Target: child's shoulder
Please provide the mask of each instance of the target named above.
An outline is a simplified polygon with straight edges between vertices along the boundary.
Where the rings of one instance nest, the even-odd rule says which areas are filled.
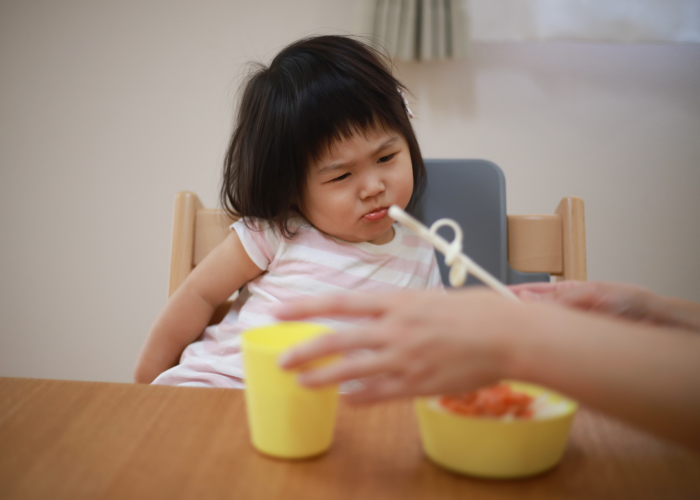
[[[264,233],[266,236],[281,240],[289,239],[284,237],[279,227],[273,222],[265,219],[254,217],[243,217],[229,226],[239,232],[249,232]],[[301,217],[291,217],[287,223],[287,227],[292,234],[296,234],[314,229],[311,224]]]
[[[241,231],[248,232],[265,232],[274,228],[274,225],[268,221],[255,217],[241,217],[229,226],[240,233]]]
[[[248,254],[260,269],[267,269],[269,264],[283,252],[289,248],[288,244],[290,240],[306,232],[310,225],[303,220],[289,220],[287,226],[293,236],[285,237],[279,227],[271,221],[254,217],[243,217],[232,224],[230,228],[237,233],[244,248]]]

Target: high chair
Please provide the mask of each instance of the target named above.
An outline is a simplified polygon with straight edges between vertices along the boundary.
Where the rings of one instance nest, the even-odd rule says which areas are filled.
[[[586,255],[583,199],[575,197],[563,198],[552,215],[506,215],[505,178],[500,168],[492,162],[481,160],[460,160],[434,159],[425,161],[428,178],[428,184],[418,216],[427,226],[441,218],[452,218],[461,226],[464,235],[463,251],[502,283],[513,284],[535,281],[549,281],[549,274],[564,280],[586,280]],[[443,280],[447,284],[447,269],[442,255],[437,254]],[[452,238],[451,230],[443,228],[445,232],[439,231],[449,242]],[[467,285],[479,283],[473,276],[467,281]]]
[[[586,255],[583,199],[575,197],[564,197],[552,215],[506,215],[505,178],[499,166],[484,160],[425,160],[428,177],[428,187],[417,215],[428,226],[441,217],[449,217],[459,223],[464,233],[463,249],[467,255],[502,282],[512,284],[533,281],[549,281],[549,274],[563,280],[586,280]],[[189,192],[176,193],[168,295],[172,295],[195,266],[229,234],[229,226],[236,220],[226,215],[222,209],[205,209],[196,194]],[[221,319],[228,309],[228,304],[222,304],[212,319],[212,324]],[[447,285],[447,270],[442,256],[438,255],[443,281]],[[452,236],[447,232],[443,236],[450,241]],[[468,285],[477,282],[470,277]]]

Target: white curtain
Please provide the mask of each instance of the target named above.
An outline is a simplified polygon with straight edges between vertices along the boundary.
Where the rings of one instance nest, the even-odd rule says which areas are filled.
[[[467,21],[465,9],[466,5],[463,0],[360,0],[360,11],[357,32],[362,35],[369,35],[374,46],[386,50],[394,59],[407,61],[420,60],[445,59],[460,57],[466,54],[467,40]]]
[[[487,42],[538,40],[571,40],[636,43],[683,42],[700,43],[700,0],[358,0],[356,31],[362,35],[369,35],[374,45],[384,49],[397,60],[419,61],[460,57],[466,54],[469,40]]]
[[[700,0],[464,0],[470,16],[471,40],[478,41],[570,40],[609,42],[689,42],[700,43]]]

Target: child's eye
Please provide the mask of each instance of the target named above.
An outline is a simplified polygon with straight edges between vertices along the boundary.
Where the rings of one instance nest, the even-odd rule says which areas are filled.
[[[379,158],[378,163],[384,163],[389,161],[397,154],[395,153]]]
[[[332,182],[334,182],[342,180],[346,178],[350,175],[350,173],[346,173],[336,178],[332,179],[331,183]]]

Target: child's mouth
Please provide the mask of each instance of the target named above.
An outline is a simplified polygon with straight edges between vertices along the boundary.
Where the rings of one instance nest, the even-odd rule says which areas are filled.
[[[384,207],[373,211],[364,215],[363,219],[370,221],[375,221],[379,220],[383,218],[387,215],[388,211],[388,207]]]

